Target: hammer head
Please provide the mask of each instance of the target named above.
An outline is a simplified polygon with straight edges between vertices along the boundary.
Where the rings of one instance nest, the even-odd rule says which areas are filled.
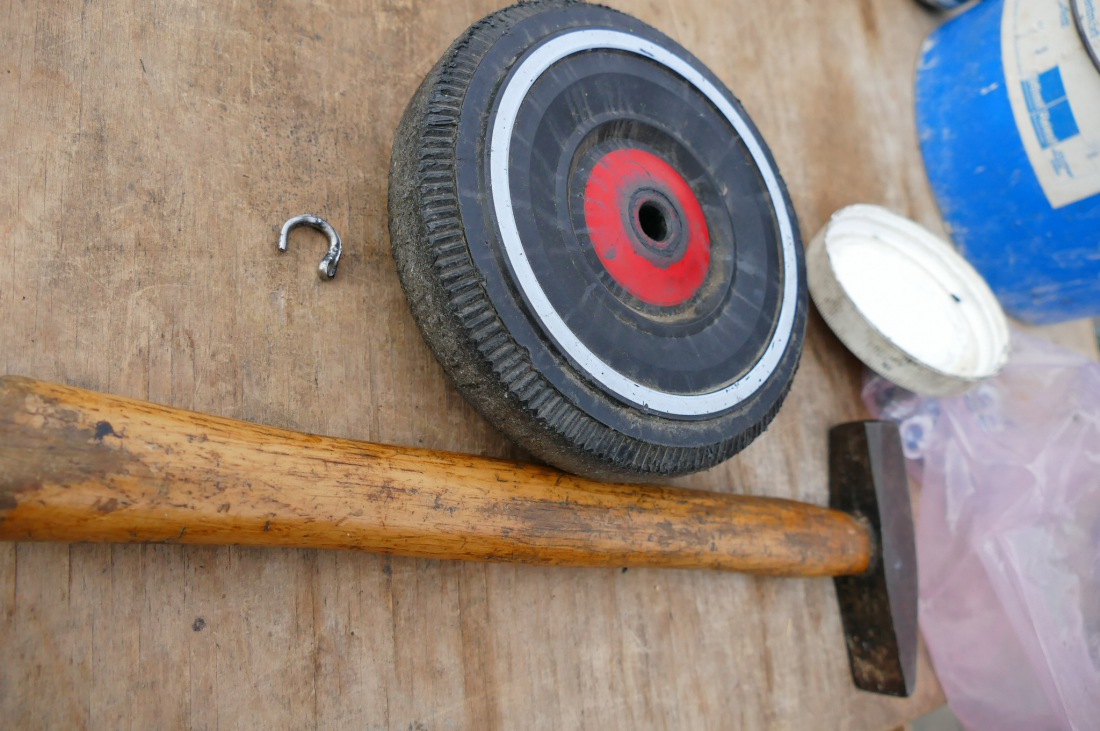
[[[897,696],[909,696],[915,688],[918,635],[917,610],[917,569],[913,522],[903,453],[897,425],[889,422],[866,421],[840,425],[830,430],[830,507],[865,517],[873,534],[877,549],[869,570],[861,575],[837,577],[835,581],[854,682],[860,689]]]

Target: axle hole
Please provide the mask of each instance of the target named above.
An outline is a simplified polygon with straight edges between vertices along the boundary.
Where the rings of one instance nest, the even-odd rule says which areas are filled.
[[[643,233],[655,242],[663,242],[668,237],[669,229],[666,213],[661,207],[651,202],[644,202],[638,210],[638,222]]]

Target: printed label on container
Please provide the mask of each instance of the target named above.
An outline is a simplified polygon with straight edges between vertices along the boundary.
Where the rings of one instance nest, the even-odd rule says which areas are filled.
[[[1035,173],[1051,206],[1057,209],[1100,193],[1100,74],[1087,51],[1068,0],[1005,0],[1002,22],[1002,55],[1008,95],[1023,144]],[[1095,21],[1095,0],[1086,0],[1078,5],[1087,25],[1090,10]]]

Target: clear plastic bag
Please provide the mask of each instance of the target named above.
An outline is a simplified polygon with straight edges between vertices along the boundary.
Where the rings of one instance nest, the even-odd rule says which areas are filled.
[[[938,675],[953,711],[970,731],[1034,731],[1046,729],[1100,730],[1100,364],[1042,340],[1015,332],[1012,358],[1001,375],[958,397],[924,399],[875,376],[864,386],[863,397],[869,408],[881,418],[899,422],[912,475],[922,484],[917,532],[920,579],[920,624]]]

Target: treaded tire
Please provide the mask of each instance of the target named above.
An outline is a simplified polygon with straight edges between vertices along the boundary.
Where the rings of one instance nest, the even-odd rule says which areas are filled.
[[[699,61],[664,35],[629,16],[601,6],[558,0],[546,0],[507,7],[473,24],[443,55],[411,99],[396,134],[391,164],[389,204],[393,256],[413,314],[429,346],[455,385],[483,416],[530,453],[562,469],[600,479],[645,479],[689,473],[716,465],[743,449],[768,426],[787,394],[798,365],[805,328],[806,296],[802,247],[792,205],[767,148],[734,97]],[[582,358],[550,336],[549,325],[539,317],[503,243],[491,182],[491,136],[502,95],[516,73],[548,39],[589,37],[574,33],[588,29],[611,30],[660,47],[698,73],[698,81],[677,90],[668,69],[652,68],[653,80],[693,103],[701,88],[714,89],[743,119],[743,127],[757,144],[754,170],[760,192],[729,204],[700,188],[712,234],[713,261],[729,261],[727,279],[706,286],[666,318],[661,308],[638,301],[603,270],[600,296],[627,315],[605,318],[609,334],[622,330],[621,343],[586,342],[607,362],[626,352],[612,367],[632,374],[646,367],[637,356],[653,337],[653,353],[674,352],[681,341],[714,360],[701,391],[693,391],[691,368],[680,374],[667,356],[647,374],[615,378],[637,384],[643,396],[618,392],[584,367]],[[738,363],[722,362],[720,316],[734,323],[745,298],[753,301],[743,333],[734,332],[748,356]],[[650,74],[640,55],[613,50],[600,63],[623,63],[627,76]],[[723,169],[712,171],[718,191],[747,167],[727,160]],[[705,290],[719,292],[705,321],[692,308]],[[735,281],[749,281],[758,268],[764,274],[748,295],[730,296]],[[515,188],[533,196],[539,181],[527,184],[513,168]],[[570,266],[595,273],[601,266],[587,263],[573,250]],[[731,126],[725,145],[750,150]],[[555,165],[551,152],[532,150],[530,159]],[[538,90],[549,85],[556,66],[538,77]],[[671,383],[668,409],[662,406],[662,379]],[[516,224],[543,216],[551,227],[561,222],[537,211]],[[703,398],[721,406],[706,413]],[[577,53],[565,60],[581,64],[584,54]],[[702,116],[719,114],[696,104]],[[508,148],[518,150],[531,141],[525,139]],[[534,275],[545,283],[545,269]],[[567,160],[570,172],[580,163]]]

